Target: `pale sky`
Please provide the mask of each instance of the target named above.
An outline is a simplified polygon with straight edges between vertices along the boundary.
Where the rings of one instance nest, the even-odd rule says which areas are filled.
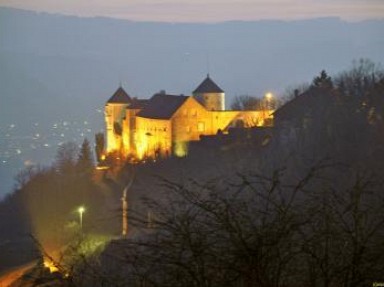
[[[384,0],[220,0],[114,0],[0,0],[0,6],[19,8],[29,10],[63,14],[81,16],[101,16],[143,21],[190,22],[216,22],[234,20],[246,20],[279,19],[284,20],[305,19],[321,17],[337,17],[349,21],[356,21],[368,19],[384,19]]]

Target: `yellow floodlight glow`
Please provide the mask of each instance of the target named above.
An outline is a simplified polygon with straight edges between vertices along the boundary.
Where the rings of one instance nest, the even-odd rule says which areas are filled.
[[[50,274],[51,273],[58,272],[58,269],[53,262],[49,259],[45,258],[44,261],[44,267],[49,269]]]
[[[187,155],[188,151],[188,146],[186,142],[176,142],[174,148],[174,152],[177,157],[185,157]]]
[[[267,92],[265,95],[265,97],[268,101],[272,99],[273,98],[273,94],[271,92]]]

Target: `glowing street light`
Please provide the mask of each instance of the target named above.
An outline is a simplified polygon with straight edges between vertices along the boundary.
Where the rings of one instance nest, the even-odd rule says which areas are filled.
[[[79,214],[79,220],[81,231],[83,227],[83,213],[85,212],[85,208],[84,206],[80,206],[77,210],[77,211]]]
[[[266,101],[270,101],[273,97],[273,94],[271,92],[267,92],[265,95],[265,98],[268,100]]]
[[[274,97],[272,93],[271,92],[267,92],[265,95],[266,104],[266,108],[268,109],[272,109],[272,102]]]

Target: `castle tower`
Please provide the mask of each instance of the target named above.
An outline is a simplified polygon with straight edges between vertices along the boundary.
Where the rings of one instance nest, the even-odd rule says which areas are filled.
[[[105,106],[105,112],[106,134],[106,152],[109,153],[113,151],[118,151],[123,148],[122,144],[123,124],[123,120],[125,117],[126,109],[132,101],[131,97],[127,94],[121,86],[120,86],[112,96],[107,102]]]
[[[211,110],[218,111],[225,110],[225,93],[210,77],[208,73],[206,78],[193,92],[193,97],[204,106],[207,110]]]

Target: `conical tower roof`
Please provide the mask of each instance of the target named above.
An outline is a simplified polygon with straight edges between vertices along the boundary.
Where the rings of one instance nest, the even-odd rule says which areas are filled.
[[[207,76],[203,82],[193,91],[193,94],[214,93],[224,93],[224,92],[210,77],[208,73]]]
[[[131,101],[131,97],[126,93],[124,89],[120,86],[112,96],[107,102],[108,103],[130,103]]]

